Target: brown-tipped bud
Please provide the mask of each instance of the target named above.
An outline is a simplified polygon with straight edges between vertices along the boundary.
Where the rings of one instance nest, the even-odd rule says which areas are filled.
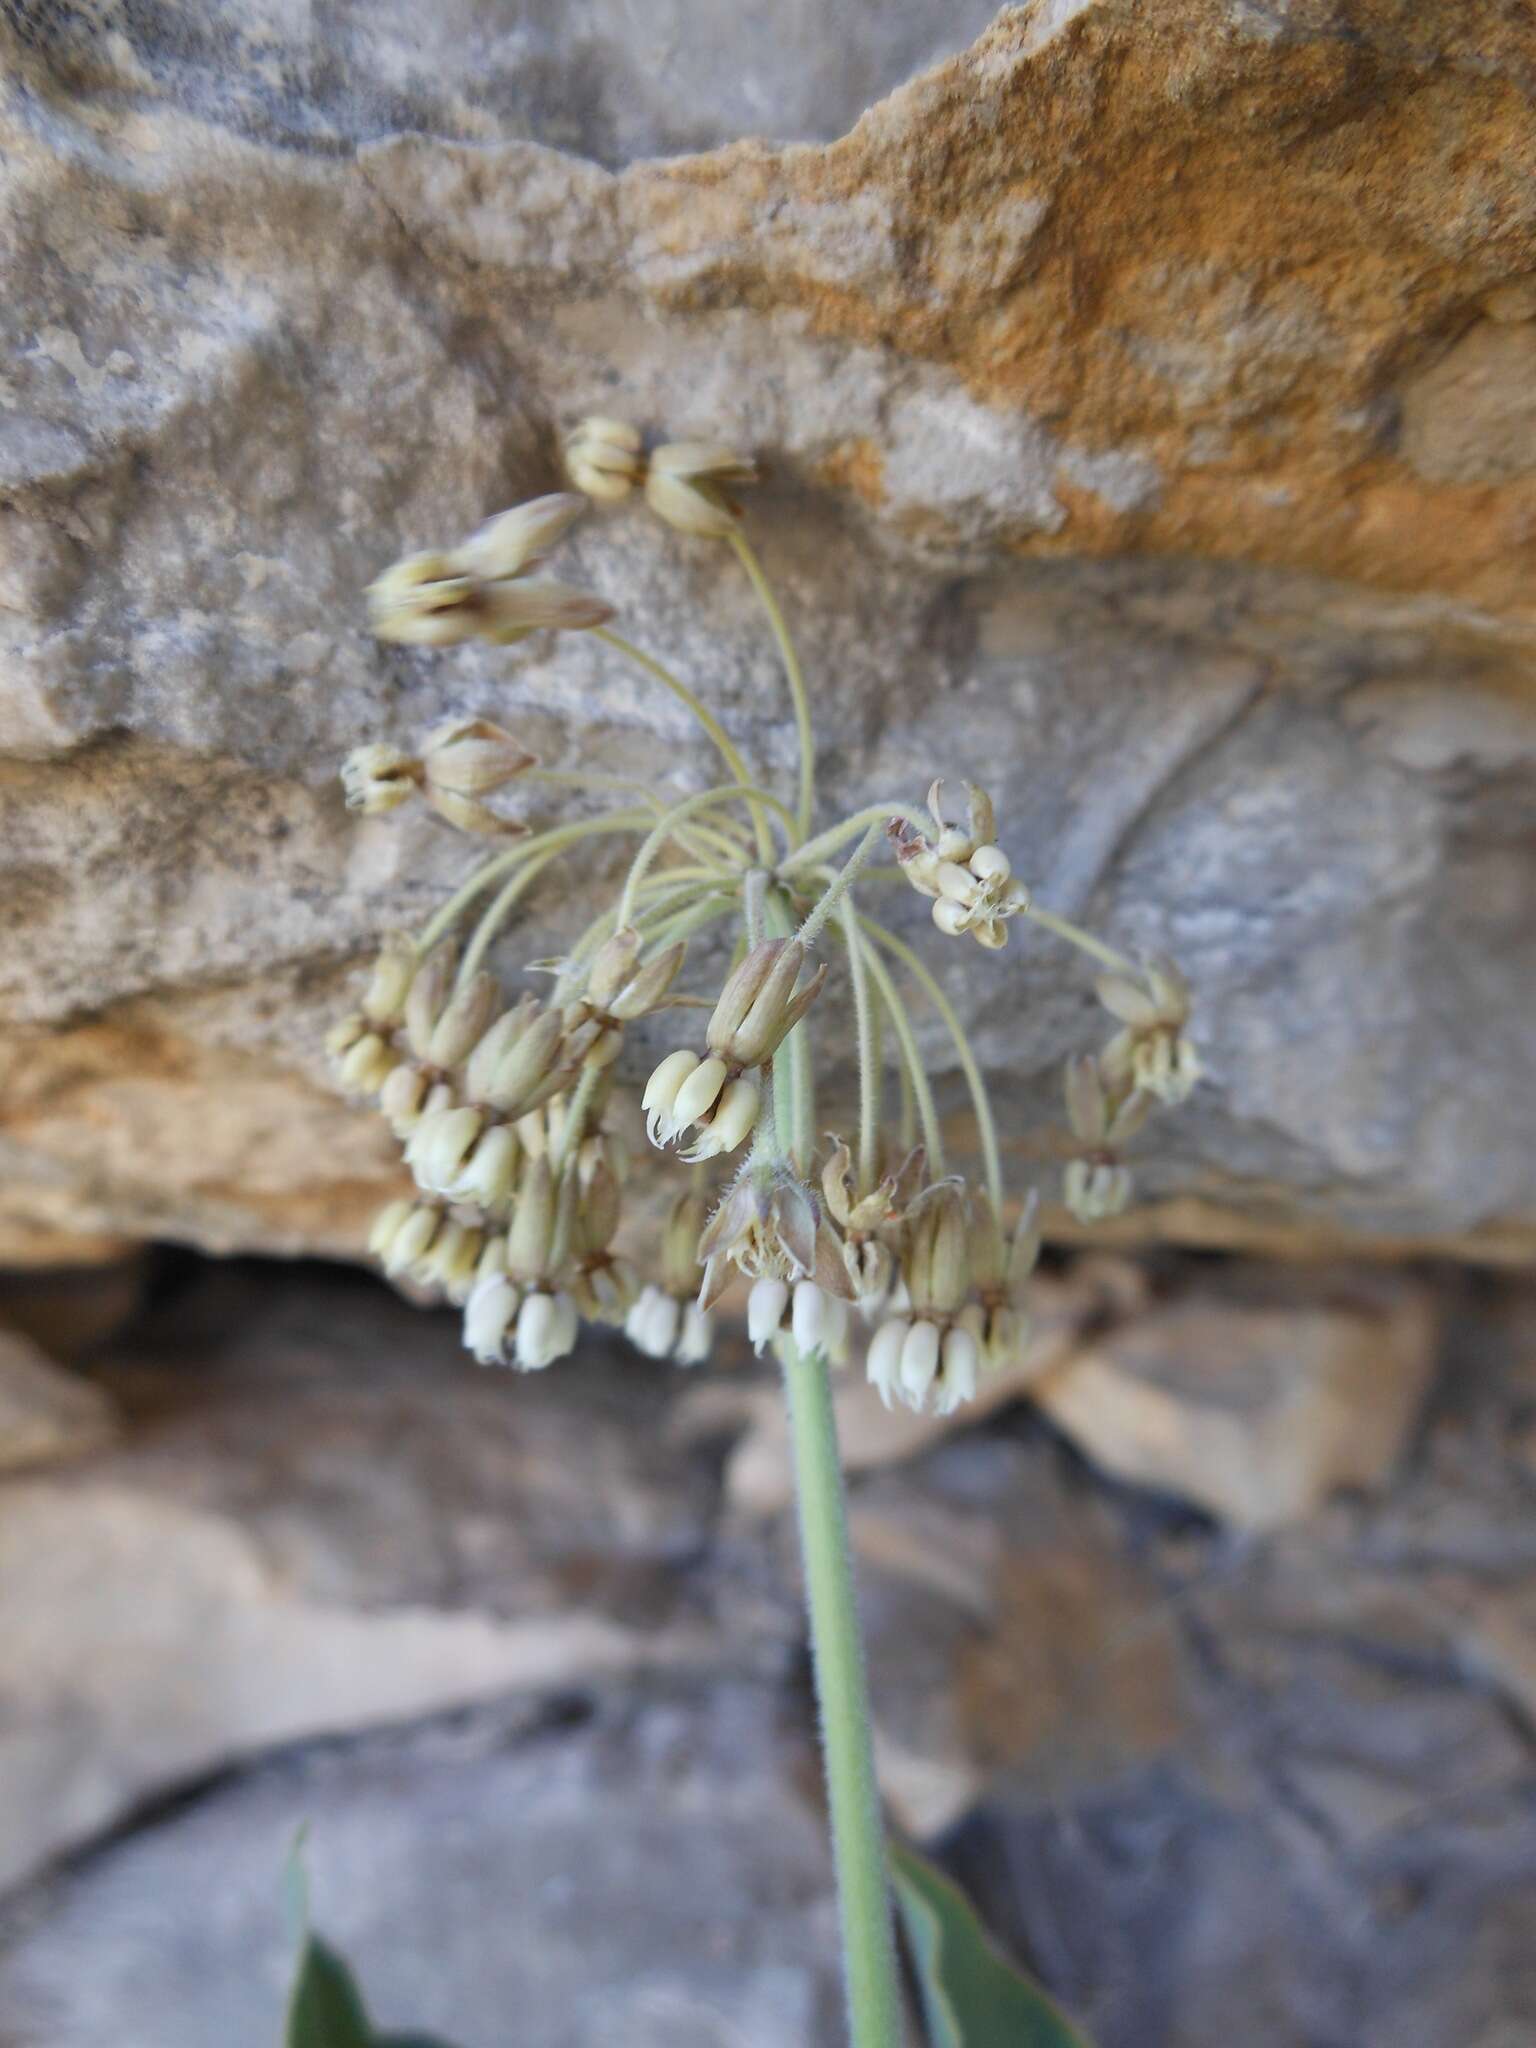
[[[962,1190],[953,1183],[940,1183],[925,1196],[908,1222],[901,1268],[915,1316],[946,1317],[960,1309],[970,1284],[969,1227],[967,1207]]]
[[[489,581],[518,577],[537,567],[587,509],[581,498],[569,493],[553,493],[494,515],[454,551],[453,564],[458,570]]]
[[[437,729],[424,744],[422,758],[429,793],[445,791],[468,797],[481,797],[499,789],[537,765],[537,757],[526,750],[503,728],[485,719],[458,720]]]
[[[513,1278],[526,1284],[548,1278],[548,1267],[556,1226],[556,1192],[548,1157],[537,1157],[526,1160],[507,1236],[507,1269]]]
[[[643,963],[607,1006],[608,1014],[622,1022],[635,1021],[662,1006],[682,966],[686,951],[685,942],[677,941],[647,962]]]
[[[451,996],[457,963],[457,946],[451,938],[438,943],[419,965],[408,992],[404,1012],[406,1033],[412,1051],[424,1064],[428,1061],[433,1031]]]
[[[374,963],[362,1007],[370,1022],[379,1027],[389,1027],[399,1022],[404,1012],[408,995],[418,967],[419,957],[415,941],[407,934],[396,933],[387,936]]]
[[[514,1008],[505,1012],[493,1022],[468,1057],[464,1078],[465,1092],[471,1101],[488,1102],[488,1091],[494,1086],[496,1074],[504,1056],[530,1026],[539,1014],[539,1005],[533,995],[525,995]]]
[[[619,928],[599,948],[592,960],[586,983],[586,1000],[596,1010],[608,1012],[613,1001],[632,978],[638,964],[642,942],[638,930],[632,925]]]
[[[768,940],[753,948],[725,985],[710,1021],[706,1036],[710,1050],[734,1065],[745,1068],[766,1064],[818,994],[827,974],[824,963],[797,994],[794,987],[805,959],[805,950],[798,940]]]
[[[475,975],[466,986],[457,988],[443,1010],[432,1032],[427,1057],[430,1066],[443,1071],[455,1069],[468,1058],[490,1026],[501,1004],[502,991],[494,976],[482,972]]]
[[[738,529],[741,509],[729,494],[729,488],[756,481],[756,469],[752,460],[720,444],[686,442],[666,444],[654,450],[649,460],[645,487],[647,503],[658,516],[682,532],[703,537],[726,538]]]
[[[553,580],[515,581],[488,583],[478,593],[479,636],[497,645],[510,645],[539,630],[585,630],[602,625],[614,616],[613,607],[592,594]]]
[[[592,1257],[606,1250],[618,1228],[621,1212],[621,1189],[617,1178],[604,1163],[577,1188],[574,1212],[574,1238],[577,1251],[584,1257]]]
[[[449,646],[473,637],[478,628],[474,613],[475,579],[458,573],[447,555],[428,552],[415,554],[396,563],[370,585],[366,594],[371,628],[376,637],[396,643],[430,646]]]
[[[540,1013],[512,1043],[502,1057],[483,1099],[502,1113],[516,1118],[556,1093],[563,1068],[561,1053],[564,1028],[560,1012],[548,1011]]]

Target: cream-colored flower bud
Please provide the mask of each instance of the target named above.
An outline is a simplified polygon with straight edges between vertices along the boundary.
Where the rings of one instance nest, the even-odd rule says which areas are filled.
[[[496,514],[454,551],[454,566],[467,574],[489,581],[519,577],[540,564],[587,509],[581,498],[569,493],[553,493]]]
[[[907,1320],[893,1317],[881,1324],[871,1339],[866,1356],[866,1377],[880,1395],[884,1406],[889,1410],[893,1397],[899,1392],[901,1359],[911,1326]]]
[[[754,1282],[749,1292],[747,1308],[747,1334],[755,1352],[760,1356],[765,1348],[780,1331],[790,1302],[790,1288],[785,1280],[765,1277]]]
[[[452,1200],[472,1205],[489,1216],[503,1216],[510,1207],[520,1163],[520,1147],[511,1126],[497,1124],[482,1132],[468,1154],[462,1168],[446,1192]]]
[[[761,1105],[761,1091],[755,1083],[743,1076],[729,1082],[722,1091],[709,1118],[699,1126],[698,1135],[682,1154],[691,1164],[726,1155],[738,1149],[756,1127]]]
[[[381,1090],[398,1063],[399,1056],[388,1041],[379,1034],[370,1031],[362,1034],[340,1060],[339,1077],[344,1087],[352,1092],[365,1095],[374,1094]]]
[[[632,1022],[664,1006],[665,999],[682,966],[686,951],[685,942],[678,941],[644,964],[639,961],[640,935],[630,928],[615,933],[596,954],[588,977],[585,1000],[597,1013],[620,1022]]]
[[[578,1320],[575,1305],[568,1294],[534,1291],[525,1296],[517,1315],[514,1358],[519,1371],[534,1371],[543,1369],[573,1351],[578,1333]]]
[[[915,1314],[947,1317],[959,1311],[970,1285],[969,1221],[965,1196],[955,1183],[940,1183],[927,1193],[908,1220],[902,1254],[902,1272]]]
[[[1174,1107],[1186,1100],[1202,1074],[1199,1058],[1186,1033],[1190,1015],[1189,987],[1182,973],[1171,960],[1162,955],[1147,966],[1142,985],[1119,973],[1102,976],[1097,985],[1100,1000],[1124,1027],[1100,1056],[1105,1078],[1111,1085],[1128,1083],[1137,1091]]]
[[[726,1082],[728,1069],[724,1060],[714,1055],[699,1062],[681,1083],[674,1101],[672,1113],[679,1126],[685,1127],[708,1114],[714,1107]]]
[[[438,728],[423,745],[422,762],[428,786],[476,798],[492,793],[537,765],[537,757],[527,751],[503,728],[485,719],[457,720]]]
[[[484,1123],[480,1109],[461,1105],[424,1115],[407,1144],[404,1159],[424,1192],[446,1196],[459,1178]]]
[[[445,1219],[427,1251],[415,1268],[415,1277],[425,1285],[441,1289],[451,1302],[461,1306],[471,1288],[482,1245],[481,1232],[450,1217]]]
[[[506,1259],[507,1251],[505,1231],[495,1231],[485,1236],[476,1270],[476,1282],[506,1273]]]
[[[675,1297],[653,1283],[646,1285],[637,1297],[625,1320],[625,1330],[629,1340],[645,1355],[656,1359],[667,1358],[678,1338],[682,1324],[682,1303]]]
[[[647,468],[645,490],[648,506],[665,521],[684,533],[701,537],[728,538],[740,525],[740,508],[729,495],[729,488],[754,483],[757,473],[752,460],[723,445],[697,442],[663,444],[652,452]]]
[[[384,1272],[392,1278],[398,1278],[415,1266],[428,1250],[443,1219],[443,1211],[433,1204],[414,1204],[395,1232],[387,1248],[381,1255]]]
[[[411,1062],[401,1062],[389,1075],[380,1092],[380,1109],[397,1137],[408,1140],[419,1123],[429,1090],[428,1077],[421,1067]]]
[[[821,990],[827,971],[824,962],[798,994],[794,987],[805,960],[805,950],[798,940],[770,939],[751,948],[722,991],[707,1027],[706,1041],[711,1051],[737,1067],[748,1068],[766,1064]]]
[[[480,1363],[487,1365],[507,1362],[508,1338],[515,1325],[521,1303],[521,1293],[503,1273],[494,1273],[478,1278],[468,1297],[464,1310],[463,1344]]]
[[[537,998],[527,994],[511,1009],[504,1011],[488,1028],[465,1061],[463,1083],[466,1096],[473,1101],[487,1103],[500,1064],[507,1053],[540,1014]]]
[[[418,1060],[428,1063],[433,1032],[438,1021],[452,996],[457,965],[457,944],[451,938],[440,941],[420,962],[405,999],[404,1020],[408,1043]]]
[[[1012,871],[1009,857],[996,845],[982,844],[972,853],[967,863],[968,871],[978,880],[984,882],[1001,882],[1010,879]]]
[[[572,1069],[562,1019],[558,1012],[542,1012],[534,1016],[523,1031],[510,1042],[497,1064],[493,1077],[483,1091],[482,1099],[507,1117],[518,1118],[548,1101],[561,1087]]]
[[[581,420],[565,440],[563,452],[566,474],[577,489],[592,499],[608,503],[620,502],[643,477],[645,469],[640,433],[628,423],[601,416],[594,416]]]
[[[367,1247],[372,1256],[382,1259],[389,1254],[397,1234],[413,1212],[415,1205],[408,1199],[403,1198],[390,1202],[378,1211],[371,1224]]]
[[[492,975],[483,972],[475,974],[468,983],[457,987],[439,1016],[428,1043],[427,1064],[448,1073],[465,1062],[488,1030],[501,1008],[502,996],[500,985]]]
[[[531,1283],[546,1279],[556,1226],[556,1192],[549,1158],[531,1158],[525,1162],[507,1235],[507,1264],[509,1273],[517,1280]]]
[[[369,984],[363,998],[362,1009],[369,1020],[380,1029],[392,1027],[401,1020],[419,963],[419,954],[414,940],[407,934],[394,933],[387,937],[372,967]]]
[[[340,772],[345,802],[348,809],[367,815],[383,814],[406,802],[416,792],[421,774],[421,764],[412,756],[389,744],[377,743],[357,747],[347,755]]]
[[[427,646],[451,646],[474,636],[478,629],[473,607],[476,587],[473,578],[457,572],[449,555],[424,551],[397,562],[369,586],[366,594],[371,628],[376,637],[390,642]]]

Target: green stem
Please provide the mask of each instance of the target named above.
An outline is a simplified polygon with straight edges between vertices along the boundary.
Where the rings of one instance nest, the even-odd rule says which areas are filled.
[[[737,529],[731,536],[732,544],[752,584],[777,644],[793,702],[799,749],[798,837],[803,840],[809,831],[814,801],[814,742],[807,691],[803,675],[783,614],[746,534]]]
[[[609,628],[593,628],[591,636],[622,654],[667,689],[685,705],[714,744],[734,778],[744,788],[751,788],[751,779],[741,755],[719,722],[692,690],[663,664]],[[761,801],[753,801],[752,815],[760,861],[770,865],[773,857],[772,840]]]
[[[789,1150],[792,1163],[801,1174],[808,1173],[814,1145],[814,1076],[810,1059],[811,1044],[808,1018],[803,1018],[792,1029],[775,1055],[776,1097],[782,1105],[787,1083]],[[792,910],[786,894],[774,888],[767,893],[764,918],[772,936],[788,938],[793,928]]]
[[[855,1190],[861,1197],[874,1189],[882,1076],[876,1012],[871,1001],[864,941],[859,930],[859,921],[852,899],[845,896],[837,909],[847,950],[855,1013],[860,1094],[858,1141]]]
[[[459,986],[466,986],[476,973],[511,910],[544,869],[559,857],[560,849],[552,849],[530,860],[514,872],[482,916],[461,959],[457,979]]]
[[[879,835],[879,827],[872,826],[844,866],[828,883],[823,893],[807,915],[796,935],[797,939],[808,948],[813,945],[834,910],[843,899],[872,853]]]
[[[418,950],[425,952],[449,929],[462,912],[500,876],[542,849],[567,846],[589,836],[640,830],[651,822],[648,813],[632,811],[614,813],[537,833],[482,864],[433,916],[417,939]]]
[[[811,839],[790,854],[780,865],[780,874],[786,874],[824,861],[836,850],[867,828],[881,826],[892,817],[911,817],[913,807],[898,803],[866,806],[837,825]]]
[[[1004,1194],[996,1123],[985,1081],[959,1017],[930,970],[910,947],[871,918],[860,917],[862,928],[906,967],[940,1015],[949,1032],[971,1094],[991,1200],[997,1217],[1001,1222]]]
[[[850,2048],[900,2048],[901,2016],[884,1836],[873,1760],[868,1690],[862,1651],[829,1374],[821,1353],[804,1356],[787,1337],[780,1343],[794,1454],[805,1583],[842,1929]]]
[[[1134,962],[1069,921],[1030,903],[1020,914],[1075,946],[1114,970],[1126,974],[1140,982],[1141,971]]]
[[[902,1055],[902,1062],[917,1109],[931,1177],[941,1178],[945,1171],[943,1143],[931,1089],[905,1006],[877,952],[871,949],[866,955],[867,967],[890,1018]]]
[[[617,923],[621,927],[632,920],[635,895],[643,878],[668,838],[682,822],[697,812],[750,795],[780,811],[784,808],[770,792],[745,788],[737,784],[724,784],[688,797],[674,804],[660,816],[638,850],[629,870],[619,908]]]
[[[753,868],[747,872],[743,882],[742,899],[746,941],[749,948],[760,943],[764,935],[764,912],[768,879],[767,869]]]

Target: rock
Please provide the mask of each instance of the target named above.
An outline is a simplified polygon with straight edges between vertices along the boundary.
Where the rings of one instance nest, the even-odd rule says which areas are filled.
[[[888,1409],[854,1364],[834,1382],[834,1408],[844,1471],[852,1476],[903,1462],[1031,1394],[1036,1385],[1054,1377],[1074,1355],[1079,1333],[1117,1297],[1121,1307],[1136,1294],[1139,1274],[1126,1262],[1083,1260],[1064,1279],[1041,1275],[1034,1289],[1032,1342],[1016,1366],[984,1378],[976,1399],[950,1416],[918,1414],[898,1404]],[[731,1509],[751,1519],[778,1513],[794,1497],[787,1415],[780,1386],[711,1381],[690,1390],[680,1404],[674,1427],[684,1443],[725,1432],[733,1437],[725,1469],[725,1497]]]
[[[102,1447],[115,1434],[116,1418],[112,1403],[98,1387],[55,1364],[39,1347],[17,1333],[0,1330],[0,1475],[25,1467],[75,1457]]]
[[[1529,812],[1536,734],[1529,648],[1532,492],[1516,386],[1536,244],[1527,40],[1454,6],[1342,0],[1323,26],[1222,0],[1174,0],[1152,28],[1134,0],[1008,10],[971,50],[899,88],[835,142],[859,101],[979,26],[983,11],[906,3],[867,21],[656,40],[610,6],[490,44],[466,0],[407,30],[382,17],[321,23],[268,0],[168,40],[125,0],[103,0],[86,27],[57,9],[9,28],[0,593],[10,681],[0,727],[5,947],[1,1253],[98,1234],[352,1255],[394,1168],[374,1126],[331,1094],[317,1047],[379,931],[423,917],[469,856],[432,823],[345,818],[332,777],[350,744],[495,709],[557,767],[619,768],[676,791],[714,772],[672,705],[583,639],[440,656],[382,649],[365,634],[359,592],[385,562],[552,482],[556,429],[590,407],[753,446],[772,472],[751,519],[819,678],[825,806],[919,793],[935,770],[985,765],[1012,857],[1039,897],[1133,947],[1169,945],[1193,975],[1209,1086],[1141,1173],[1145,1232],[1195,1242],[1530,1255],[1536,1212]],[[730,564],[625,512],[581,533],[570,566],[702,687],[763,773],[788,771],[792,737],[770,650]],[[1049,944],[1016,942],[1002,961],[932,955],[1021,1131],[1056,1122],[1059,1059],[1092,1039],[1088,981]],[[564,869],[528,907],[526,951],[556,951],[614,882],[619,852]],[[944,1032],[921,1018],[923,1054],[965,1144],[964,1098]],[[1434,762],[1405,754],[1404,723],[1441,734]],[[757,125],[815,143],[713,145]],[[1045,1135],[1014,1151],[1024,1173],[1049,1159]],[[649,149],[713,153],[607,169]],[[929,943],[916,901],[896,915]]]
[[[1379,1489],[1392,1476],[1414,1426],[1434,1360],[1434,1317],[1419,1289],[1351,1276],[1332,1290],[1288,1273],[1282,1281],[1238,1269],[1185,1298],[1170,1300],[1073,1351],[1032,1390],[1041,1407],[1102,1469],[1206,1508],[1238,1527],[1263,1530],[1313,1513],[1338,1489]]]
[[[142,1246],[105,1239],[94,1247],[96,1255],[87,1263],[49,1262],[31,1271],[13,1270],[0,1279],[0,1321],[40,1346],[50,1357],[71,1363],[120,1332],[141,1310],[151,1259]]]
[[[964,1438],[933,1451],[915,1471],[884,1475],[861,1486],[850,1511],[866,1632],[881,1784],[900,1826],[928,1840],[962,1818],[1002,1774],[1061,1800],[1104,1786],[1178,1747],[1191,1706],[1181,1644],[1154,1577],[1124,1557],[1114,1518],[1061,1473],[1042,1445]]]
[[[620,2039],[630,2048],[831,2048],[843,2038],[831,1877],[820,1821],[795,1784],[813,1768],[804,1737],[783,1730],[769,1695],[725,1687],[708,1698],[652,1699],[591,1719],[512,1727],[482,1716],[445,1731],[361,1744],[271,1767],[205,1798],[174,1822],[111,1847],[50,1891],[42,1917],[19,1915],[0,1934],[0,2023],[18,2039],[47,2038],[51,2048],[97,2048],[108,2037],[130,2048],[265,2048],[276,2036],[292,1958],[281,1909],[281,1873],[298,1827],[305,1822],[316,1926],[349,1957],[380,2025],[421,2027],[467,2048],[603,2048]]]
[[[528,1381],[486,1374],[464,1360],[449,1318],[419,1315],[374,1286],[332,1278],[293,1289],[251,1273],[217,1277],[101,1364],[102,1383],[120,1396],[132,1422],[123,1444],[89,1463],[0,1485],[0,1633],[8,1647],[0,1693],[0,1884],[112,1825],[139,1803],[244,1756],[309,1735],[397,1721],[500,1695],[588,1687],[627,1673],[708,1662],[753,1631],[751,1601],[734,1606],[743,1632],[716,1638],[678,1569],[701,1542],[711,1494],[703,1468],[661,1445],[655,1417],[666,1374],[590,1352],[578,1368]]]

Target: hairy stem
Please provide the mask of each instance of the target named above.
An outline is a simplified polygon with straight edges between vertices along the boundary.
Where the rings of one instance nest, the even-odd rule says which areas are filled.
[[[842,1927],[850,2048],[900,2048],[901,2020],[885,1842],[873,1761],[868,1690],[862,1651],[830,1381],[826,1361],[820,1352],[805,1355],[786,1337],[780,1343],[793,1446],[805,1584]]]
[[[803,840],[809,831],[813,813],[815,761],[814,742],[806,684],[784,617],[756,554],[745,534],[738,529],[731,536],[732,544],[743,565],[774,634],[792,699],[798,739],[799,763],[797,817],[798,839]]]
[[[534,834],[487,861],[439,908],[417,939],[418,950],[427,951],[451,926],[464,910],[502,875],[541,850],[572,845],[586,837],[641,830],[652,821],[645,811],[619,812]]]
[[[872,826],[842,869],[834,875],[796,933],[797,939],[808,948],[813,945],[833,912],[846,897],[846,893],[873,852],[879,836],[879,826]]]
[[[866,955],[867,966],[891,1022],[902,1056],[902,1064],[916,1107],[931,1174],[937,1179],[945,1172],[943,1143],[931,1089],[905,1006],[884,964],[872,948]]]
[[[791,1030],[775,1056],[774,1067],[780,1100],[787,1080],[789,1109],[790,1157],[798,1172],[808,1173],[814,1145],[815,1111],[814,1075],[811,1062],[811,1039],[808,1018],[802,1018]],[[773,937],[788,937],[793,929],[792,911],[786,894],[776,889],[768,891],[765,909],[766,922]]]
[[[821,863],[851,839],[871,827],[882,827],[891,817],[911,817],[914,807],[899,803],[867,805],[843,821],[800,846],[781,863],[780,874],[786,874]]]

